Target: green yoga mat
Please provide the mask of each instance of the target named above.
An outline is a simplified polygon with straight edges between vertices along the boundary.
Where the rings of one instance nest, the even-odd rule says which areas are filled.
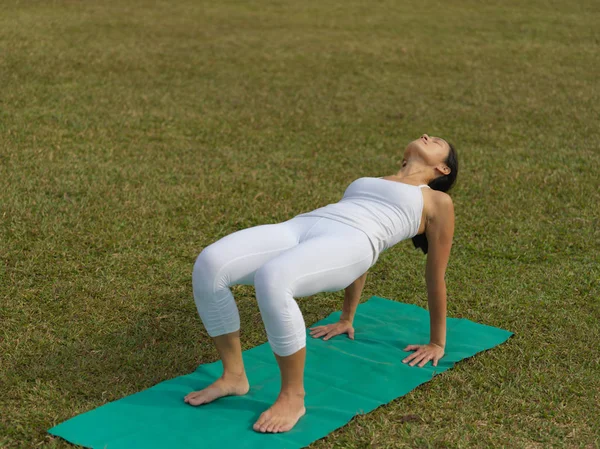
[[[355,415],[366,413],[401,396],[450,368],[458,361],[505,342],[513,333],[473,322],[466,319],[448,318],[446,354],[434,368],[430,362],[422,368],[401,363],[408,353],[402,350],[409,344],[426,344],[429,339],[429,313],[423,308],[374,296],[359,305],[354,322],[355,341],[343,334],[326,341],[310,337],[307,329],[307,356],[305,372],[306,413],[290,432],[266,434],[253,431],[252,426],[262,412],[272,405],[280,391],[280,376],[276,361],[268,343],[242,352],[251,388],[248,395],[222,398],[212,403],[196,407],[186,404],[182,399],[190,392],[207,386],[223,373],[221,361],[201,365],[192,373],[164,381],[152,387],[74,417],[52,428],[48,432],[82,446],[101,449],[161,449],[298,448],[306,446],[349,422]],[[341,312],[335,312],[314,325],[330,324],[338,320]]]

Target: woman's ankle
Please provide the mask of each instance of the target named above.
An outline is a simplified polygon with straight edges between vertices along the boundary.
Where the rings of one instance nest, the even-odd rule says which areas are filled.
[[[224,371],[221,377],[225,380],[231,380],[236,381],[243,380],[247,378],[245,370],[242,367],[241,371],[240,369],[230,370],[224,370]]]
[[[284,388],[281,390],[279,395],[284,397],[287,398],[299,398],[304,399],[304,398],[306,394],[304,389],[301,385],[296,387],[288,387]]]

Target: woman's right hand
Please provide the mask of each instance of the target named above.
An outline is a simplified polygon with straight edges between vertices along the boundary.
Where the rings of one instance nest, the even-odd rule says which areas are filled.
[[[354,329],[351,322],[347,320],[341,320],[336,323],[310,328],[311,331],[310,334],[313,338],[319,338],[325,336],[322,340],[327,340],[332,337],[338,335],[342,334],[347,333],[350,339],[354,339]]]

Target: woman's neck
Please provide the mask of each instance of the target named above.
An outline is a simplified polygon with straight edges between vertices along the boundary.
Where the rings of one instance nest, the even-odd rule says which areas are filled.
[[[407,164],[398,171],[394,176],[399,180],[403,182],[408,181],[412,181],[412,183],[424,184],[428,184],[432,178],[430,169],[421,165],[415,165]]]

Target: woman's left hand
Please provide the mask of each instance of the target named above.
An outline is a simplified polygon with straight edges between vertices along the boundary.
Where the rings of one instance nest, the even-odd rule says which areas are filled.
[[[403,361],[403,363],[411,362],[408,365],[413,366],[419,362],[419,367],[423,367],[428,362],[432,359],[433,366],[437,366],[437,362],[444,356],[444,349],[440,346],[432,343],[425,345],[408,345],[403,351],[417,351],[407,356]]]
[[[325,335],[324,340],[328,340],[334,336],[342,334],[347,333],[350,339],[354,339],[354,329],[351,321],[345,320],[340,319],[337,323],[326,325],[318,326],[311,328],[310,335],[314,338],[319,338]]]

